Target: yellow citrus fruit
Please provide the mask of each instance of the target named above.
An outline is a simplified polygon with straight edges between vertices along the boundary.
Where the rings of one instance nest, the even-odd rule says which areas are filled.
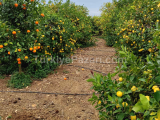
[[[122,97],[123,93],[120,91],[118,91],[117,94],[118,97]]]
[[[98,104],[101,104],[101,101],[99,101]]]
[[[150,97],[148,96],[145,97],[149,100],[147,101],[150,101]]]
[[[146,70],[150,73],[152,73],[152,70]]]
[[[152,89],[155,90],[153,89],[158,88],[158,86],[153,86]]]
[[[154,91],[155,92],[159,91],[159,88],[155,88]]]
[[[130,89],[134,92],[137,90],[136,86],[134,86]]]
[[[122,103],[123,107],[127,107],[128,105],[128,103],[124,102]]]
[[[148,72],[146,71],[143,72],[144,74],[148,74]]]
[[[116,106],[117,110],[120,106],[118,103]]]
[[[135,116],[131,116],[131,120],[136,120],[136,114]]]
[[[121,77],[119,77],[119,81],[122,82],[123,78]]]
[[[151,77],[153,76],[149,75],[149,79],[153,78]]]

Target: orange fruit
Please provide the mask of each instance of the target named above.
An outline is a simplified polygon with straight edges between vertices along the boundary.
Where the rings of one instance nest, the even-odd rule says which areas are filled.
[[[27,30],[27,33],[30,33],[30,30]]]
[[[1,1],[0,4],[1,5],[2,5]]]
[[[44,17],[44,15],[45,14],[41,13],[41,16]]]
[[[32,49],[34,48],[29,48],[30,51],[34,50]]]
[[[23,4],[24,7],[26,7],[26,4]]]
[[[40,46],[38,46],[38,49],[40,49]]]
[[[32,2],[34,2],[34,0],[29,0]]]
[[[36,53],[36,50],[33,50],[33,53]]]
[[[12,34],[15,35],[16,35],[16,31],[13,31]]]
[[[26,7],[23,7],[23,10],[26,10]]]
[[[64,78],[64,80],[67,80],[67,78]]]
[[[18,49],[18,52],[21,52],[21,49]]]
[[[25,56],[25,60],[29,59],[28,58],[28,56]]]
[[[16,3],[13,5],[16,7],[18,7],[18,4]]]
[[[36,32],[39,32],[38,28],[37,30],[36,28]]]
[[[18,64],[21,64],[21,61],[18,61]]]
[[[34,50],[38,49],[36,48],[38,47],[34,47]]]
[[[9,56],[10,55],[10,51],[8,51]]]
[[[35,21],[35,24],[38,25],[39,24],[38,21]]]
[[[17,61],[21,61],[21,59],[19,58],[17,58]]]
[[[3,45],[0,45],[0,48],[3,48]]]

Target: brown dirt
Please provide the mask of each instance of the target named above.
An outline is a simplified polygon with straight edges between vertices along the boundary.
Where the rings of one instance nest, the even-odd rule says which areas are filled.
[[[92,95],[84,96],[86,95],[57,95],[49,94],[27,93],[11,93],[7,92],[7,93],[0,92],[0,115],[2,118],[2,120],[6,120],[7,117],[12,116],[7,120],[98,120],[98,111],[91,104],[88,100]],[[31,86],[27,87],[23,89],[19,90],[14,89],[14,91],[30,91],[62,93],[85,94],[89,94],[94,92],[90,88],[92,87],[92,83],[88,83],[86,80],[92,76],[90,68],[94,73],[94,70],[100,71],[100,72],[108,74],[109,72],[113,72],[117,64],[107,64],[105,60],[108,58],[107,60],[111,62],[111,57],[115,55],[114,48],[105,46],[105,40],[99,38],[95,38],[97,39],[96,46],[92,47],[85,48],[79,49],[75,51],[74,57],[77,57],[77,60],[74,60],[73,63],[63,65],[56,69],[57,72],[51,75],[46,78],[42,79],[42,81],[34,81]],[[7,81],[11,78],[7,77],[4,79],[0,79],[0,90],[7,91],[13,91],[13,89],[6,87]],[[96,58],[101,58],[102,62],[98,61],[96,62]],[[83,62],[79,63],[80,62],[79,58],[83,58]],[[88,62],[84,62],[87,58],[88,56]],[[66,76],[67,80],[63,80]],[[82,67],[76,67],[80,65]],[[81,68],[84,67],[84,70]],[[67,66],[72,65],[74,66]],[[89,61],[92,60],[92,62]]]

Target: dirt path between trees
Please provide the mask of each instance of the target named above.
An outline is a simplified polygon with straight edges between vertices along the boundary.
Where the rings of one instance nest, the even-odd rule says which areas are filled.
[[[98,120],[98,111],[91,104],[88,100],[92,95],[58,95],[50,94],[28,93],[20,93],[0,92],[0,115],[2,120]],[[10,78],[0,79],[0,91],[28,91],[54,93],[60,93],[83,94],[91,94],[94,92],[90,88],[92,87],[92,83],[88,83],[86,80],[92,76],[91,71],[95,72],[100,72],[105,75],[109,73],[109,72],[113,72],[116,66],[112,59],[115,54],[115,49],[111,47],[107,47],[105,44],[105,40],[99,38],[95,38],[97,39],[96,46],[92,47],[78,49],[72,57],[73,58],[72,63],[63,65],[56,69],[54,74],[50,75],[46,78],[42,79],[42,81],[34,81],[31,86],[24,89],[18,90],[12,89],[6,87],[7,81]],[[110,64],[106,63],[110,61]],[[64,80],[65,77],[68,80]],[[9,119],[6,119],[8,115]]]

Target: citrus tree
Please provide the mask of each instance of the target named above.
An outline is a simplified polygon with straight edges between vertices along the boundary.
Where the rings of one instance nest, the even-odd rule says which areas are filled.
[[[88,9],[86,7],[78,5],[74,5],[76,4],[69,1],[71,0],[67,0],[66,3],[62,3],[61,1],[57,3],[58,2],[51,3],[53,2],[48,2],[50,3],[49,6],[50,6],[49,10],[51,14],[55,12],[56,13],[64,19],[68,23],[69,23],[67,27],[66,27],[70,33],[73,40],[74,39],[76,43],[76,46],[81,47],[89,45],[93,43],[92,34],[92,26],[91,19],[88,15]]]
[[[93,83],[93,89],[99,93],[98,97],[94,92],[92,97],[88,100],[97,105],[96,106],[97,110],[99,110],[100,118],[102,119],[115,119],[122,120],[126,119],[137,120],[159,120],[160,118],[160,83],[160,76],[159,61],[160,57],[159,36],[159,15],[160,5],[159,1],[145,0],[144,1],[138,0],[133,1],[133,0],[128,1],[122,0],[118,0],[120,1],[115,1],[111,4],[107,4],[104,7],[101,18],[102,19],[107,16],[107,23],[103,26],[105,35],[107,35],[106,39],[107,45],[111,46],[113,45],[117,48],[118,52],[118,56],[125,59],[127,61],[118,64],[114,73],[109,73],[106,77],[95,73],[93,77],[87,81]],[[118,75],[119,77],[116,81],[112,78]]]
[[[102,35],[103,34],[103,30],[101,28],[101,21],[99,19],[101,18],[97,16],[93,16],[92,18],[93,32],[94,35]]]
[[[27,74],[28,74],[32,77],[37,78],[41,78],[45,77],[53,70],[62,62],[61,60],[72,54],[76,47],[83,46],[92,43],[91,37],[92,28],[87,26],[89,26],[90,22],[85,23],[86,19],[90,19],[86,16],[87,14],[83,11],[88,9],[78,6],[78,9],[73,3],[71,7],[67,7],[65,10],[72,13],[74,9],[75,11],[71,17],[75,16],[74,17],[75,21],[73,23],[70,18],[66,18],[63,14],[65,14],[60,10],[68,3],[61,4],[61,1],[55,1],[55,5],[48,3],[47,5],[44,1],[34,0],[6,0],[0,2],[0,12],[1,10],[0,17],[1,21],[0,22],[1,29],[0,30],[1,33],[0,38],[0,56],[2,56],[0,59],[1,63],[0,70],[2,74],[11,74],[19,69],[19,73],[17,73],[10,79],[12,79],[8,84],[20,88],[27,86],[31,81]],[[26,73],[26,82],[21,81],[17,80],[24,77]],[[81,30],[84,24],[86,25],[85,30]],[[52,12],[53,9],[56,12]],[[83,16],[85,19],[81,19]]]

